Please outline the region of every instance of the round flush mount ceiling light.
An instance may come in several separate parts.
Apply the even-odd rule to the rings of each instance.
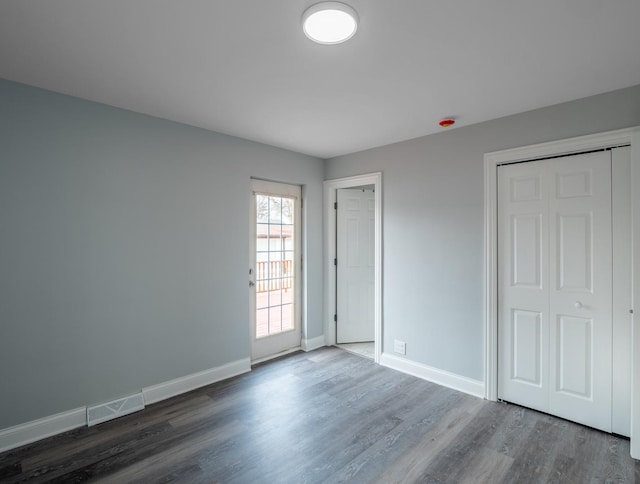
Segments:
[[[352,37],[356,32],[358,24],[358,16],[355,10],[351,7],[345,4],[338,2],[321,2],[310,7],[304,12],[302,20],[303,30],[306,36],[313,41],[322,44],[336,44],[344,42]]]

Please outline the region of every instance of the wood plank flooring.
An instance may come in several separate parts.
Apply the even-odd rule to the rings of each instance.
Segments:
[[[485,401],[376,365],[368,359],[334,348],[325,348],[309,353],[298,353],[255,367],[252,372],[147,407],[144,411],[90,428],[77,429],[0,455],[0,482],[93,482],[116,483],[142,482],[227,483],[416,483],[509,483],[546,482],[581,483],[604,482],[640,482],[640,462],[630,458],[628,440],[513,405]]]

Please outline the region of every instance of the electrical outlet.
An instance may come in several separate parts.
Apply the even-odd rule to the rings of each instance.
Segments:
[[[394,340],[394,352],[404,355],[406,355],[406,343],[402,341],[396,340]]]

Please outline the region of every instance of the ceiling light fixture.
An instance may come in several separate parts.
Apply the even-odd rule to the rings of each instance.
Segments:
[[[315,42],[323,44],[336,44],[344,42],[352,37],[356,32],[358,25],[358,16],[355,10],[351,7],[345,4],[338,2],[322,2],[309,7],[304,13],[302,19],[303,31],[308,38]]]

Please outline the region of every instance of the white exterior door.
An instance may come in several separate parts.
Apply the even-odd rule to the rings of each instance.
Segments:
[[[301,187],[258,180],[253,180],[251,198],[251,244],[249,278],[251,325],[251,360],[259,360],[299,346],[301,342],[301,306],[300,302],[301,270],[301,230]]]
[[[503,166],[498,169],[499,333],[499,398],[607,431],[611,431],[612,358],[612,267],[611,204],[611,151],[593,153]]]
[[[337,343],[365,342],[374,340],[375,240],[375,195],[373,189],[337,189],[337,293],[336,297],[337,311]]]

